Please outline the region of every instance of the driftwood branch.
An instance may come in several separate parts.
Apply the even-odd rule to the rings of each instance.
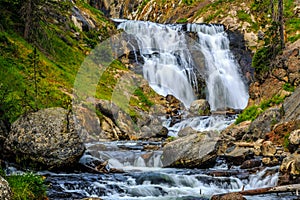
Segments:
[[[234,194],[249,195],[249,196],[254,195],[266,194],[277,193],[292,192],[296,192],[297,195],[299,190],[300,192],[300,184],[293,184],[291,185],[277,186],[273,187],[261,188],[249,190],[240,191],[227,193],[213,195],[211,199],[218,199],[223,196],[226,195],[230,194]]]

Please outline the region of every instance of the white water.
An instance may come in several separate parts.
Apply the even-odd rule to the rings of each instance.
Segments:
[[[224,27],[219,25],[212,25],[188,24],[188,31],[193,32],[197,32],[198,36],[198,41],[200,44],[201,50],[204,55],[206,64],[205,63],[206,71],[206,81],[208,92],[207,99],[211,107],[211,111],[222,110],[229,108],[240,110],[244,109],[247,105],[249,96],[246,86],[239,71],[239,67],[232,54],[229,47],[229,40],[226,33],[224,31]]]
[[[128,33],[136,36],[138,40],[139,52],[144,59],[143,72],[144,77],[156,92],[164,96],[171,94],[183,102],[187,109],[195,97],[194,91],[196,91],[197,81],[194,71],[194,64],[186,39],[187,35],[182,29],[182,25],[165,25],[141,21],[123,21],[118,27]],[[205,75],[207,90],[207,97],[212,111],[229,109],[243,110],[247,105],[248,101],[248,95],[247,88],[242,78],[238,64],[230,51],[229,44],[229,40],[224,30],[223,26],[219,25],[191,24],[187,24],[187,31],[197,33],[198,39],[198,43],[200,44],[199,55],[203,54],[205,58]]]
[[[195,74],[193,70],[193,60],[189,52],[184,33],[180,31],[181,26],[171,26],[153,23],[152,22],[134,21],[124,21],[117,27],[124,30],[129,34],[133,34],[138,40],[139,52],[144,59],[143,72],[144,78],[148,81],[150,86],[159,94],[165,96],[169,94],[173,95],[182,102],[188,108],[195,99],[194,90],[194,86],[197,87],[197,82]]]

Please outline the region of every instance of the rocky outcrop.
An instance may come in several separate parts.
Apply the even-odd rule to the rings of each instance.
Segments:
[[[12,198],[12,193],[8,183],[4,178],[0,176],[0,199],[3,200],[11,200]]]
[[[279,122],[281,119],[281,112],[279,108],[270,108],[261,114],[250,124],[248,134],[247,134],[243,136],[243,140],[247,140],[250,139],[255,141],[260,138],[264,139],[266,134],[270,132],[273,128],[275,124]]]
[[[280,176],[278,185],[292,184],[296,184],[300,182],[300,155],[298,154],[293,154],[289,156],[288,156],[283,160],[281,165],[280,168],[281,176]]]
[[[300,87],[298,87],[291,96],[287,98],[284,102],[283,107],[284,112],[284,116],[282,120],[283,121],[285,121],[300,120],[300,100],[299,102],[300,96]],[[300,71],[300,68],[299,69]]]
[[[295,130],[291,132],[289,137],[288,138],[289,142],[288,147],[289,151],[293,153],[297,150],[300,149],[300,129],[296,129],[298,130]]]
[[[205,133],[198,132],[198,133],[186,136],[169,143],[163,147],[162,163],[164,167],[174,167],[197,168],[201,168],[211,166],[214,164],[216,157],[216,146],[218,139],[217,134],[213,132],[209,132]]]
[[[78,162],[85,149],[81,139],[75,128],[75,124],[72,113],[62,108],[48,108],[37,112],[28,114],[21,117],[12,124],[11,130],[5,142],[4,147],[12,159],[18,162],[22,166],[28,167],[52,169],[67,167],[71,167]],[[65,170],[69,168],[64,168]]]

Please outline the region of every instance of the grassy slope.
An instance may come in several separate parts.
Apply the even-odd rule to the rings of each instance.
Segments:
[[[13,16],[6,21],[0,21],[7,24],[1,24],[0,41],[0,94],[1,92],[0,110],[1,118],[7,118],[12,122],[21,114],[38,108],[58,106],[68,107],[70,103],[70,98],[65,93],[72,93],[73,84],[77,71],[88,52],[99,42],[99,36],[103,39],[108,38],[111,33],[115,32],[113,24],[99,11],[90,7],[82,1],[77,1],[76,6],[91,16],[97,24],[99,31],[93,30],[81,32],[74,25],[70,19],[70,11],[61,15],[66,17],[66,22],[60,23],[56,20],[52,18],[48,18],[46,23],[44,23],[43,28],[48,36],[47,40],[40,42],[36,45],[32,45],[22,38],[22,33],[16,27],[19,22]],[[34,48],[38,45],[36,57],[38,61],[36,63],[36,77],[34,74]],[[37,85],[38,91],[36,101],[35,82],[35,77],[37,80]],[[74,33],[79,33],[79,37],[75,37]]]

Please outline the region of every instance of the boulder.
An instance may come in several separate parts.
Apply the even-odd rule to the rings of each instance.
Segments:
[[[184,128],[179,131],[177,135],[179,136],[177,137],[183,137],[197,133],[197,130],[196,130],[189,126],[188,126]]]
[[[276,150],[276,146],[274,145],[273,144],[271,141],[266,141],[262,143],[261,149],[261,153],[262,155],[267,157],[271,157],[275,156]]]
[[[180,138],[167,144],[163,147],[162,162],[164,167],[172,167],[197,168],[201,168],[211,166],[215,163],[216,156],[216,146],[218,139],[217,134],[213,132],[207,132],[205,133],[200,132]]]
[[[256,159],[252,159],[244,161],[240,167],[242,169],[250,169],[255,167],[259,167],[261,165],[261,161]]]
[[[229,194],[219,195],[215,195],[210,199],[213,200],[246,200],[245,196],[244,198],[242,194],[236,193],[227,193]]]
[[[205,115],[209,115],[210,113],[210,106],[207,100],[203,99],[198,99],[200,100],[196,100],[192,102],[189,109],[190,113],[192,113],[194,115],[201,115],[199,116]]]
[[[10,158],[15,159],[20,165],[29,167],[28,163],[30,163],[30,167],[48,169],[50,170],[55,168],[71,167],[78,162],[85,149],[83,142],[76,130],[74,119],[72,113],[65,109],[61,108],[48,108],[22,116],[12,124],[10,132],[4,145],[5,150],[10,154]]]
[[[242,122],[237,125],[233,124],[229,126],[224,130],[222,131],[222,135],[227,136],[225,135],[233,137],[236,141],[241,140],[244,135],[248,133],[248,130],[251,123],[250,121],[245,121],[243,122]]]
[[[254,155],[252,147],[242,147],[235,145],[232,146],[227,148],[226,152],[222,155],[230,164],[237,165],[241,165],[245,160],[252,159]]]
[[[263,160],[262,161],[263,165],[268,166],[278,166],[279,162],[279,160],[275,157],[265,157],[261,159]]]
[[[3,200],[11,200],[12,198],[12,193],[8,183],[4,178],[0,176],[0,199]]]
[[[289,139],[288,137],[289,142],[288,147],[289,151],[293,153],[294,152],[298,149],[299,149],[300,145],[300,129],[299,129],[292,131],[290,134]]]
[[[293,184],[298,184],[300,181],[300,154],[292,154],[284,158],[280,167],[280,175],[278,183],[278,185]]]

